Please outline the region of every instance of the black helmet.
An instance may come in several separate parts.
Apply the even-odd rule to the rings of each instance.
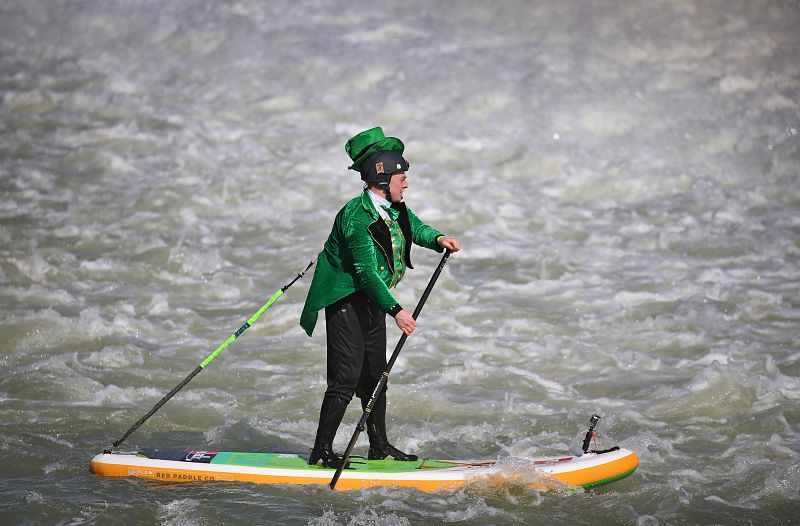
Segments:
[[[384,189],[388,188],[391,177],[394,173],[408,171],[410,166],[400,153],[392,151],[380,151],[373,154],[363,162],[361,169],[361,179],[368,184],[375,184]]]

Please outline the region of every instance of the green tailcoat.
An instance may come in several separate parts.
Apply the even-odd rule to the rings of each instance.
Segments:
[[[372,301],[387,313],[398,303],[388,288],[394,271],[391,240],[389,229],[375,208],[366,189],[362,194],[349,201],[337,214],[330,234],[318,256],[314,275],[300,319],[300,325],[310,337],[316,324],[318,311],[359,290],[364,290]],[[404,259],[408,268],[413,268],[410,259],[411,243],[440,252],[444,249],[438,245],[437,240],[441,233],[423,222],[402,203],[396,203],[391,206],[399,212],[398,221],[406,241]]]

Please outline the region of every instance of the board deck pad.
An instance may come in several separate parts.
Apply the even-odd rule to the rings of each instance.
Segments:
[[[244,466],[262,468],[305,470],[316,469],[329,471],[331,469],[318,465],[312,466],[308,464],[308,455],[294,454],[247,452],[216,452],[200,451],[176,452],[145,449],[140,454],[151,459],[205,463],[219,465]],[[464,462],[428,459],[422,459],[415,461],[401,461],[392,459],[378,460],[370,460],[357,456],[352,456],[349,460],[348,471],[380,473],[397,473],[412,472],[422,469],[447,469],[468,466],[488,466],[495,463],[493,461],[481,462]]]

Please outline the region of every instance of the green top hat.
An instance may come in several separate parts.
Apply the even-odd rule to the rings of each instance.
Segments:
[[[404,144],[398,138],[392,137],[386,137],[381,127],[377,127],[361,132],[350,139],[345,145],[345,149],[353,163],[349,168],[350,169],[360,172],[363,161],[375,152],[384,151],[392,151],[402,154],[404,150]]]

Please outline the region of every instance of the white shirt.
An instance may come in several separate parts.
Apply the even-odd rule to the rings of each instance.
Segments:
[[[385,209],[391,207],[391,203],[387,200],[376,193],[368,189],[368,193],[375,207],[379,214],[384,220],[389,219],[389,216]]]

